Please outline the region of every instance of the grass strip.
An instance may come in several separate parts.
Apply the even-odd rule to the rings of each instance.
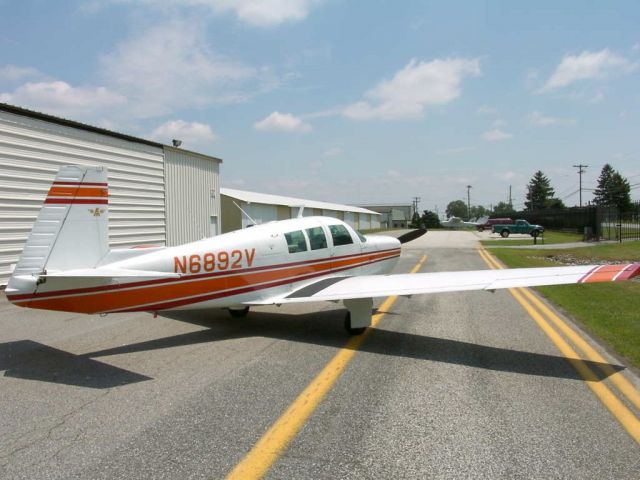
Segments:
[[[640,368],[640,281],[623,282],[537,287],[536,290],[567,314],[568,316],[582,324],[586,330],[600,338],[620,355],[626,358],[635,368]],[[509,268],[527,267],[558,266],[563,264],[580,263],[640,262],[640,242],[629,242],[621,244],[606,244],[587,248],[548,250],[510,249],[497,249],[491,252]]]

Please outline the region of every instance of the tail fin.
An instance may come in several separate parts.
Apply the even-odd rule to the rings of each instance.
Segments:
[[[108,194],[107,169],[103,167],[75,166],[63,166],[59,170],[40,211],[12,277],[36,276],[47,271],[61,271],[80,268],[93,268],[108,252]],[[12,288],[9,282],[8,289]]]

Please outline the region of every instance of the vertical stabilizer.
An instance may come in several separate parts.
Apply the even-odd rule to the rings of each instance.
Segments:
[[[75,166],[62,166],[51,186],[19,260],[13,273],[13,277],[41,274],[46,271],[50,272],[81,268],[93,268],[108,252],[108,194],[107,169],[103,167]]]

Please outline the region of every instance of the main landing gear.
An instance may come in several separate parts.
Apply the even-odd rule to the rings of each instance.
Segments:
[[[236,318],[242,318],[246,317],[249,312],[250,308],[249,306],[244,306],[246,307],[236,308],[228,308],[229,314],[230,312],[231,317]]]
[[[372,298],[363,298],[361,299],[348,299],[343,302],[348,311],[345,317],[344,324],[345,328],[350,335],[359,335],[363,334],[367,327],[371,326],[372,309],[373,303]]]

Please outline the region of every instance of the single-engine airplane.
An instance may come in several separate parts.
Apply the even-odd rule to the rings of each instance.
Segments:
[[[49,191],[6,289],[7,298],[17,306],[88,314],[143,311],[155,313],[176,310],[228,308],[233,316],[245,316],[250,306],[322,301],[342,301],[348,311],[344,325],[351,334],[360,334],[370,325],[374,298],[455,291],[488,290],[517,287],[626,280],[640,274],[640,263],[620,265],[599,265],[406,274],[389,274],[400,256],[402,242],[411,240],[423,232],[398,238],[379,235],[362,235],[337,218],[305,217],[268,223],[173,247],[110,249],[108,242],[108,188],[106,167],[64,166],[59,171]]]

